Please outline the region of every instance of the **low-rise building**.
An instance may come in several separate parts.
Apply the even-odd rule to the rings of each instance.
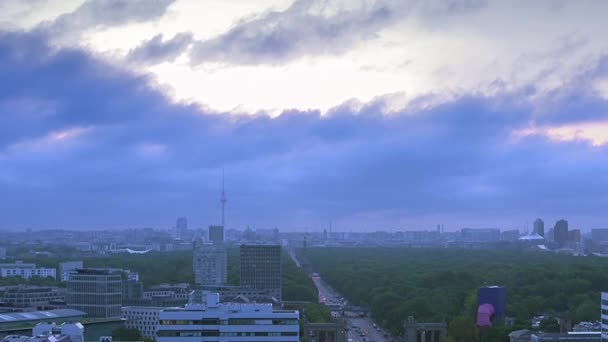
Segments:
[[[157,342],[188,342],[215,341],[219,342],[238,341],[272,341],[295,342],[299,341],[299,312],[294,310],[273,310],[272,304],[220,304],[219,294],[207,294],[205,305],[188,305],[184,308],[174,309],[165,309],[160,312],[157,338]]]
[[[86,313],[81,311],[69,309],[56,309],[56,310],[13,313],[4,313],[0,315],[0,330],[9,328],[33,326],[36,324],[42,322],[57,321],[81,321],[86,315]]]
[[[28,279],[32,277],[38,277],[45,278],[50,277],[56,280],[56,269],[52,268],[36,268],[36,265],[32,263],[25,263],[18,261],[14,263],[4,263],[0,264],[0,277],[20,277],[24,279]]]
[[[32,330],[32,337],[26,336],[10,335],[0,339],[0,342],[84,342],[84,326],[80,323],[65,323],[58,325],[55,323],[38,323]]]
[[[150,299],[156,297],[169,297],[174,299],[178,299],[187,301],[189,297],[191,291],[190,284],[184,283],[180,284],[162,284],[146,289],[143,293],[143,298]]]
[[[20,285],[18,286],[10,286],[5,288],[3,292],[2,301],[4,303],[12,305],[14,307],[38,307],[43,306],[52,302],[61,301],[65,301],[66,290],[63,288],[54,287],[30,286]]]
[[[538,333],[533,333],[530,338],[530,342],[601,342],[601,332],[578,332],[556,333],[544,333],[540,332]]]

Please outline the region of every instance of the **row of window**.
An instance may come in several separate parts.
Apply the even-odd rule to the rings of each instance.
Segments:
[[[296,319],[280,319],[260,318],[255,319],[236,319],[222,320],[214,319],[192,320],[160,320],[160,325],[254,325],[259,324],[260,321],[268,321],[268,324],[277,325],[298,325],[299,321]]]
[[[298,332],[220,332],[217,330],[188,331],[164,331],[162,330],[157,332],[157,337],[210,337],[249,336],[257,336],[255,337],[264,336],[298,336]]]

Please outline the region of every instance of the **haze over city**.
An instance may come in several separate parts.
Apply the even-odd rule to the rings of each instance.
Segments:
[[[525,1],[439,0],[433,1],[189,0],[2,0],[0,10],[0,230],[47,229],[104,229],[173,226],[176,217],[187,216],[192,228],[220,223],[221,172],[225,172],[226,228],[278,227],[283,231],[321,231],[332,222],[335,231],[358,231],[431,229],[442,223],[448,232],[465,227],[491,227],[526,230],[538,216],[550,226],[563,217],[579,229],[606,228],[605,206],[608,201],[608,29],[605,18],[608,1]]]

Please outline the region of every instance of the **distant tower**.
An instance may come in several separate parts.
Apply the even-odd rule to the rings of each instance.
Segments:
[[[534,233],[535,233],[543,237],[544,237],[544,223],[542,219],[538,218],[534,221]]]
[[[224,171],[222,168],[222,190],[220,202],[221,202],[221,223],[222,227],[225,227],[225,204],[227,200],[224,187]]]
[[[568,241],[568,221],[567,221],[563,219],[557,221],[554,227],[554,240],[558,245],[560,248],[565,246]]]

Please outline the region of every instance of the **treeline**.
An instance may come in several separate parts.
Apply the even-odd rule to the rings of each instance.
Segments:
[[[421,321],[447,321],[455,341],[459,340],[457,331],[474,329],[477,288],[484,285],[503,285],[507,287],[507,315],[515,319],[516,327],[530,328],[530,318],[535,315],[569,311],[575,322],[597,320],[600,315],[599,299],[601,290],[608,290],[608,275],[605,271],[608,266],[608,260],[595,257],[574,257],[549,253],[526,251],[502,251],[443,249],[396,249],[310,248],[306,250],[300,250],[324,279],[355,304],[369,308],[376,319],[393,334],[401,335],[403,322],[410,315]],[[508,339],[505,332],[515,328],[503,327],[483,332],[489,336],[497,335],[496,340]]]

